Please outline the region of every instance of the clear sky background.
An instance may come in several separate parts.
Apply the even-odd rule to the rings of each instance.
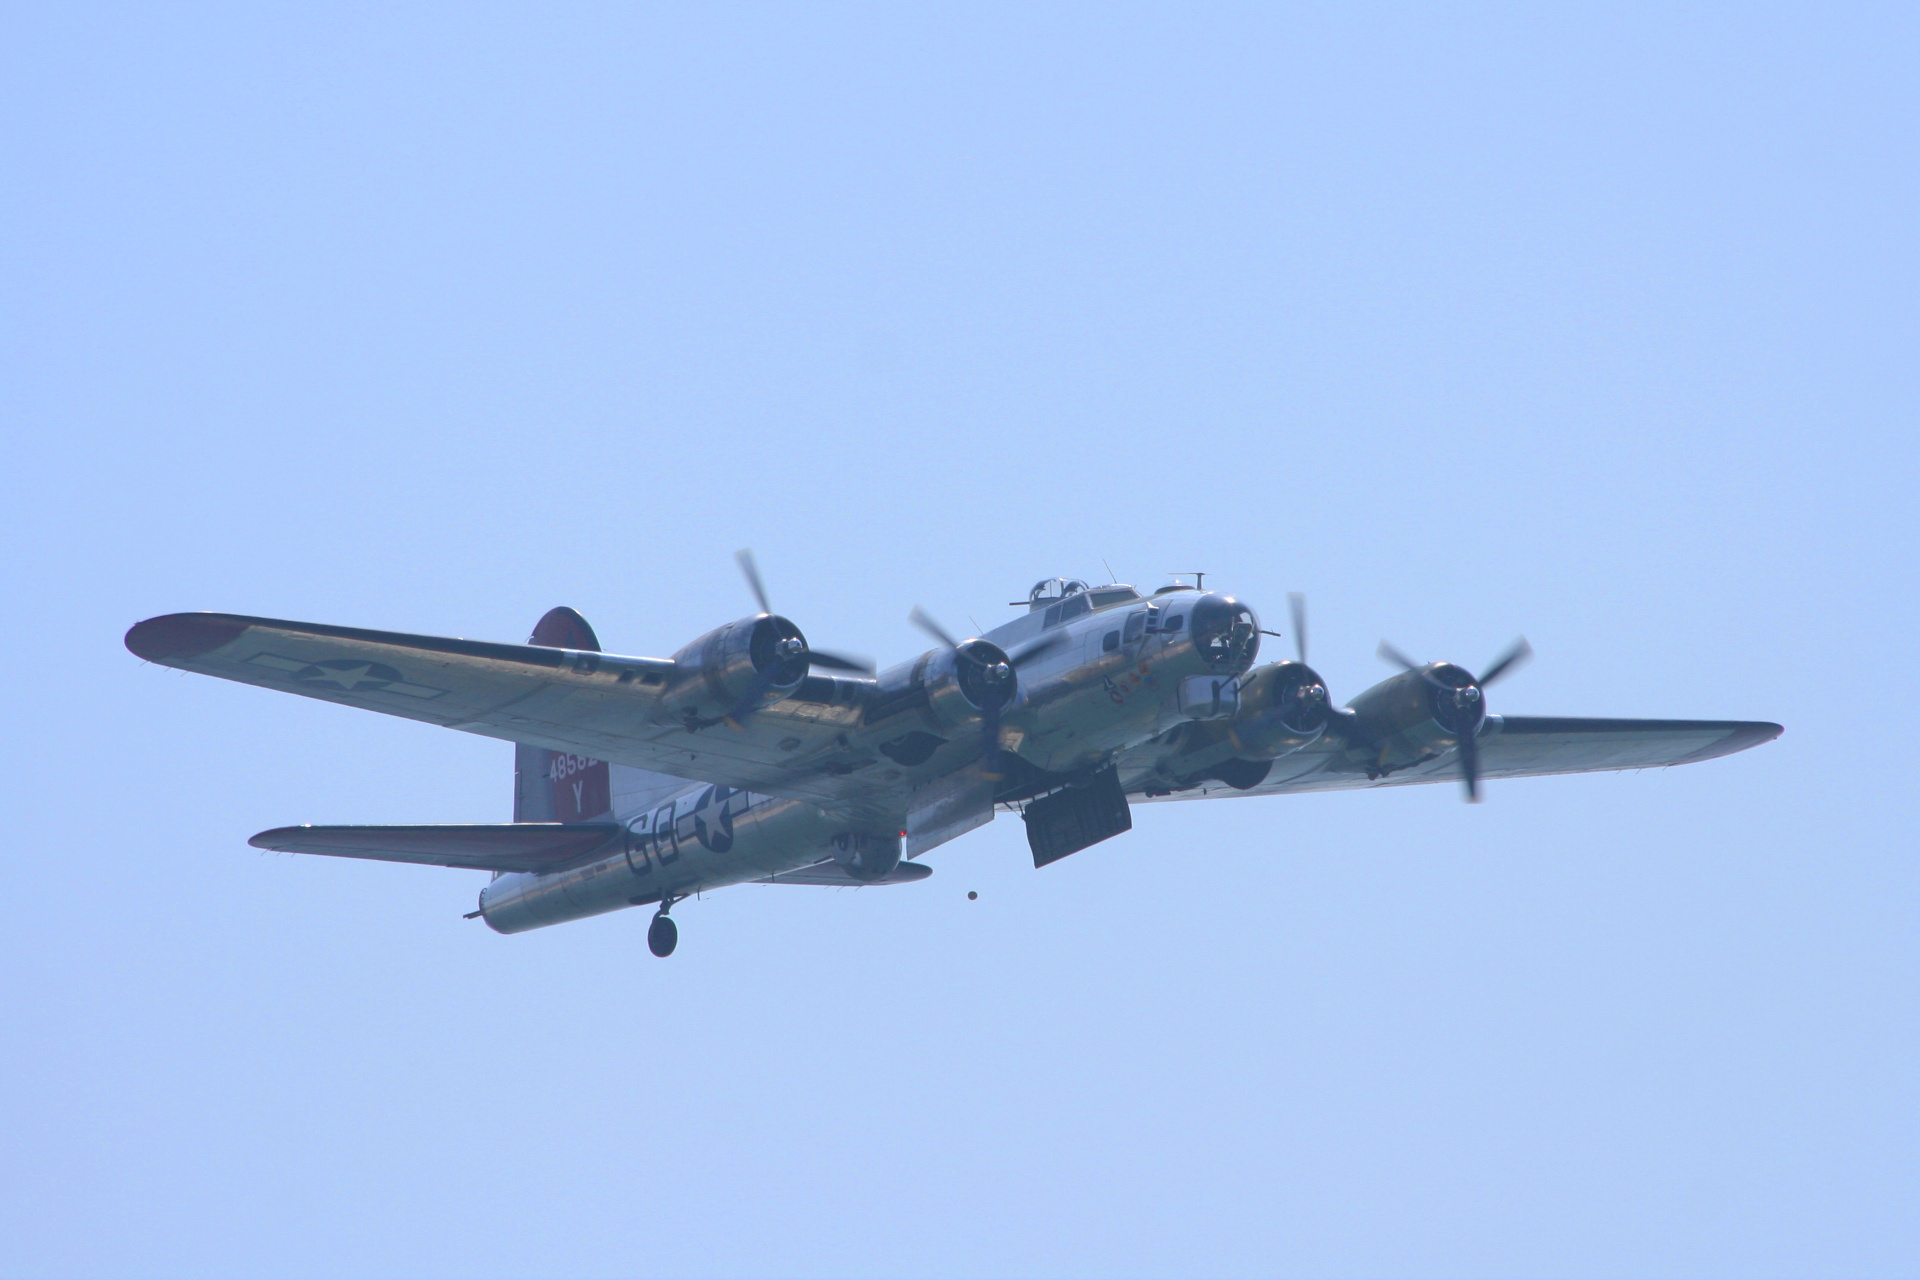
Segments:
[[[1916,873],[1916,35],[1913,9],[902,8],[102,7],[10,5],[0,41],[0,367],[6,923],[0,930],[0,1274],[11,1276],[1910,1276],[1920,1269],[1920,873]],[[505,939],[468,920],[481,874],[256,853],[246,837],[286,822],[506,821],[508,746],[139,664],[120,637],[140,617],[199,608],[518,641],[551,605],[579,607],[612,651],[659,655],[752,608],[730,554],[756,547],[776,603],[819,643],[901,660],[924,648],[907,610],[990,628],[1044,575],[1157,583],[1202,568],[1283,628],[1287,590],[1311,597],[1314,660],[1342,702],[1385,675],[1376,641],[1475,667],[1524,631],[1540,656],[1493,693],[1496,712],[1778,719],[1786,736],[1742,756],[1665,772],[1493,783],[1477,808],[1451,787],[1141,807],[1132,833],[1037,872],[1011,819],[931,854],[927,883],[867,891],[739,887],[681,907],[679,954],[650,958],[640,910]]]

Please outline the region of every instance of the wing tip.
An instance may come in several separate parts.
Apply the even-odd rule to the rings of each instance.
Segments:
[[[230,615],[206,612],[163,615],[141,621],[128,630],[123,643],[134,655],[148,661],[164,664],[171,664],[194,658],[229,644],[248,629],[249,621]]]
[[[1676,762],[1680,764],[1692,763],[1737,753],[1776,739],[1784,733],[1784,726],[1771,722],[1736,722],[1731,731],[1720,740]]]

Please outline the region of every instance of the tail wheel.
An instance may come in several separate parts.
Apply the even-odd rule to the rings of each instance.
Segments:
[[[671,918],[664,914],[657,914],[653,919],[648,931],[647,940],[649,949],[654,956],[664,958],[672,954],[677,944],[677,926]]]

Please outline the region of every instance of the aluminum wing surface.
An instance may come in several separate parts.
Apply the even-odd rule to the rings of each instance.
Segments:
[[[828,806],[843,806],[855,790],[820,761],[838,727],[831,717],[848,709],[807,702],[802,694],[750,717],[740,729],[717,725],[695,733],[660,717],[662,699],[674,680],[674,662],[575,650],[446,638],[216,613],[166,615],[139,623],[127,633],[126,646],[141,658],[168,666],[500,739]],[[832,689],[848,682],[820,680],[817,684]]]
[[[1481,777],[1506,778],[1664,767],[1696,762],[1738,752],[1779,737],[1783,726],[1769,722],[1623,719],[1520,716],[1489,716],[1479,738]],[[1452,750],[1377,779],[1369,779],[1364,764],[1350,756],[1341,742],[1324,739],[1296,753],[1276,760],[1265,781],[1242,791],[1215,780],[1172,794],[1131,796],[1136,801],[1181,800],[1321,791],[1456,781],[1462,777],[1457,752]],[[1122,776],[1130,790],[1153,787],[1138,779],[1143,762],[1122,759]]]
[[[542,872],[557,870],[599,854],[612,845],[616,851],[624,829],[617,824],[516,823],[476,825],[344,826],[294,826],[267,830],[252,837],[248,843],[260,849],[494,871]]]

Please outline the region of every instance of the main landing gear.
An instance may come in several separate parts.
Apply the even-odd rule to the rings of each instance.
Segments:
[[[654,956],[664,958],[672,954],[677,944],[677,927],[668,914],[671,906],[676,899],[668,898],[662,902],[648,929],[647,940],[649,949]]]

